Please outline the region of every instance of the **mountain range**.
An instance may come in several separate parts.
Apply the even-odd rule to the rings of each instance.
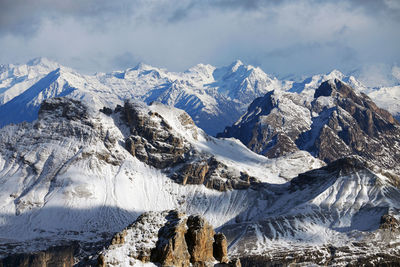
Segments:
[[[233,62],[230,66],[217,68],[210,65],[199,64],[181,73],[173,72],[143,64],[139,64],[135,68],[107,73],[98,73],[94,75],[84,75],[45,58],[36,58],[25,64],[17,65],[0,65],[0,126],[25,121],[32,121],[37,118],[37,112],[42,101],[47,98],[61,96],[68,96],[95,104],[98,108],[107,107],[113,107],[118,104],[122,105],[124,99],[133,99],[140,100],[148,104],[154,101],[159,102],[185,110],[193,119],[197,125],[209,134],[214,136],[236,121],[246,110],[248,106],[255,98],[260,97],[269,91],[276,90],[294,92],[312,97],[314,90],[325,80],[337,78],[347,83],[354,88],[368,94],[379,106],[388,110],[398,118],[400,111],[400,91],[398,86],[377,88],[369,88],[365,86],[353,76],[347,76],[336,69],[327,74],[318,74],[298,82],[278,79],[272,75],[268,75],[259,68],[244,64],[240,61]]]
[[[335,71],[325,75],[316,75],[301,82],[281,81],[264,73],[261,69],[235,62],[227,67],[217,68],[207,65],[198,65],[182,73],[172,73],[142,64],[132,69],[107,74],[85,75],[45,59],[37,59],[23,65],[1,66],[1,100],[0,112],[3,126],[0,131],[0,266],[241,266],[331,265],[336,266],[395,266],[400,263],[400,124],[393,115],[399,114],[374,103],[374,93],[379,92],[389,99],[396,90],[367,88],[354,78]]]

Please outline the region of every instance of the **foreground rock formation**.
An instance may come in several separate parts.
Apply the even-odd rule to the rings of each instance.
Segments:
[[[160,212],[151,212],[145,213],[139,217],[136,221],[121,232],[116,234],[112,240],[110,245],[98,256],[98,265],[102,267],[105,266],[126,266],[127,264],[134,265],[136,261],[159,263],[163,266],[214,266],[215,263],[219,266],[240,266],[240,261],[237,260],[229,261],[227,253],[227,242],[225,236],[221,233],[216,234],[211,225],[202,217],[198,215],[187,216],[175,210]]]

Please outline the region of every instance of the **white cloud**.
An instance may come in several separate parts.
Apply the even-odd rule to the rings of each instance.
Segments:
[[[4,0],[7,8],[0,12],[0,63],[21,62],[37,56],[45,56],[86,72],[105,71],[133,66],[140,61],[174,70],[182,70],[200,62],[220,65],[229,63],[238,58],[248,63],[258,65],[267,71],[283,75],[293,73],[300,75],[328,71],[335,67],[346,71],[371,62],[382,62],[388,64],[400,61],[398,50],[400,43],[398,16],[390,5],[381,1],[314,1],[310,0],[298,1],[231,1],[227,0],[211,1],[126,1],[93,1],[63,1],[37,0],[35,6],[21,8],[23,1]]]

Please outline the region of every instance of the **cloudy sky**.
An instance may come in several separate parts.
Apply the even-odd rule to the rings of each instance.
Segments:
[[[175,71],[182,71],[198,63],[207,63],[219,66],[228,64],[238,58],[246,63],[259,66],[265,71],[282,77],[289,74],[299,75],[326,72],[334,68],[347,72],[367,66],[395,66],[400,64],[400,1],[396,0],[293,0],[271,1],[251,0],[145,0],[58,0],[0,0],[0,63],[13,63],[24,62],[35,57],[44,56],[86,73],[124,69],[141,62]]]

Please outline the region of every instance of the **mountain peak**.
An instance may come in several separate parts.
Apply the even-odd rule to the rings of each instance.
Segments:
[[[142,62],[139,63],[133,68],[130,70],[147,70],[156,69],[150,65],[146,64]]]
[[[332,79],[331,79],[324,82],[316,89],[314,94],[314,98],[318,98],[320,96],[332,96],[338,93],[344,97],[347,97],[355,95],[354,89],[352,88],[342,81],[336,78]]]
[[[389,112],[377,107],[368,96],[358,93],[346,83],[338,79],[331,79],[322,83],[315,91],[314,100],[303,99],[301,95],[292,93],[274,94],[274,101],[268,97],[257,99],[250,105],[251,109],[236,122],[232,127],[228,127],[221,137],[236,137],[255,152],[271,157],[281,156],[288,152],[292,152],[297,149],[306,150],[327,163],[348,155],[358,155],[383,168],[394,169],[400,174],[400,170],[397,166],[399,157],[397,150],[399,131],[398,124]],[[279,104],[275,109],[275,102]]]
[[[325,75],[328,77],[341,79],[346,76],[340,71],[336,69],[333,69],[333,70]]]
[[[204,64],[200,63],[192,67],[185,71],[186,73],[188,72],[205,73],[211,73],[217,68],[212,65],[208,64]]]
[[[238,68],[244,65],[242,61],[241,60],[237,60],[235,61],[230,65],[229,66],[230,69],[234,72],[238,70]]]

